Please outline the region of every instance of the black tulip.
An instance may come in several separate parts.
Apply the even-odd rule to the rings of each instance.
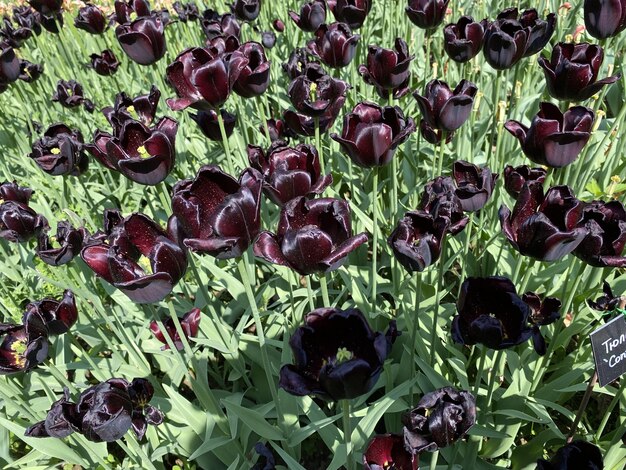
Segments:
[[[108,28],[108,21],[105,15],[101,9],[95,5],[87,3],[82,7],[80,8],[74,21],[76,27],[92,34],[102,34]]]
[[[584,21],[587,32],[596,39],[604,39],[618,35],[622,31],[626,28],[626,0],[585,0],[583,8],[584,14]]]
[[[542,459],[537,460],[537,465],[536,470],[571,470],[575,469],[596,470],[604,470],[604,465],[600,449],[596,446],[588,442],[577,440],[565,445],[559,449],[550,461]]]
[[[324,0],[310,0],[302,5],[299,15],[292,11],[289,11],[289,16],[300,29],[305,32],[315,32],[321,25],[325,23],[326,17],[326,4]]]
[[[485,30],[489,24],[486,19],[476,23],[471,16],[462,16],[456,24],[452,23],[447,25],[444,29],[444,49],[450,58],[455,61],[461,63],[466,62],[478,55],[483,45]]]
[[[100,54],[94,54],[96,53],[90,55],[90,67],[96,71],[99,75],[104,76],[110,76],[116,73],[119,67],[120,63],[117,59],[112,50],[106,49]]]

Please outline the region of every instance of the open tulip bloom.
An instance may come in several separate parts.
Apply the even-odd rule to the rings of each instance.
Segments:
[[[504,179],[504,186],[509,195],[515,199],[517,199],[525,183],[530,183],[533,181],[537,181],[542,184],[545,181],[547,173],[545,169],[538,167],[532,168],[526,165],[515,167],[508,165],[504,169],[503,173]]]
[[[183,350],[183,342],[175,326],[174,320],[172,318],[168,318],[164,323],[165,333],[160,329],[157,322],[153,320],[150,323],[150,330],[157,340],[164,344],[161,348],[163,350],[170,349],[165,335],[169,336],[177,350]],[[194,308],[185,314],[180,320],[180,325],[184,335],[187,339],[196,337],[198,330],[201,317],[201,310],[198,308]]]
[[[385,49],[371,44],[368,48],[367,63],[359,66],[358,70],[360,75],[364,78],[365,82],[375,87],[376,91],[383,99],[387,99],[391,93],[394,98],[400,98],[409,92],[408,84],[410,77],[410,62],[414,59],[415,55],[409,55],[407,43],[402,38],[396,38],[394,49]]]
[[[52,238],[46,233],[39,234],[36,253],[39,258],[47,264],[53,266],[59,266],[69,263],[74,257],[78,255],[89,235],[86,229],[83,227],[76,229],[67,221],[62,221],[57,224],[57,232],[54,238],[59,246],[53,247]]]
[[[374,436],[370,441],[363,455],[363,462],[364,470],[384,470],[388,469],[403,470],[418,470],[419,460],[419,455],[406,450],[404,440],[404,436],[399,434],[385,434]]]
[[[28,188],[18,186],[15,182],[3,182],[0,186],[0,237],[11,242],[25,242],[37,236],[43,231],[48,229],[48,222],[44,216],[35,212],[28,204],[33,191]]]
[[[33,144],[32,151],[29,155],[42,170],[51,176],[66,175],[79,176],[88,169],[89,160],[83,150],[84,146],[82,133],[78,130],[73,130],[62,123],[56,123],[51,126],[45,131],[44,135]]]
[[[452,23],[447,25],[444,29],[444,49],[450,58],[455,61],[461,63],[467,62],[479,54],[482,48],[484,39],[485,30],[489,24],[486,18],[480,22],[475,22],[471,16],[462,16],[456,24]]]

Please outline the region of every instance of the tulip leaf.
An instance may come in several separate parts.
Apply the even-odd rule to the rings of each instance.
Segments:
[[[293,470],[306,470],[305,467],[301,466],[297,461],[278,445],[271,441],[270,443],[275,452],[283,459],[286,464],[288,469]]]
[[[285,439],[279,429],[275,426],[270,424],[264,419],[263,415],[254,409],[245,408],[229,401],[225,400],[222,402],[230,414],[231,413],[235,415],[254,432],[265,439],[279,441]]]

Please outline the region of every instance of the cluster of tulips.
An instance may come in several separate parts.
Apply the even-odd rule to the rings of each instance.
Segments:
[[[294,109],[278,110],[258,128],[270,145],[248,145],[246,167],[237,174],[228,143],[237,119],[224,108],[233,92],[242,99],[261,100],[271,85],[271,64],[265,52],[276,40],[274,32],[264,31],[261,42],[242,41],[240,22],[255,22],[261,11],[261,0],[236,0],[231,13],[201,12],[194,3],[173,3],[179,22],[197,22],[205,35],[204,44],[182,50],[166,68],[165,78],[173,94],[165,101],[172,112],[194,109],[193,119],[206,138],[224,143],[225,165],[203,164],[192,177],[176,182],[167,196],[172,209],[166,227],[141,212],[124,216],[121,209],[105,209],[101,229],[94,233],[63,220],[52,238],[47,220],[28,205],[33,191],[8,181],[0,186],[0,237],[19,244],[37,238],[36,256],[51,266],[65,265],[78,255],[97,276],[140,305],[164,301],[184,276],[192,259],[188,251],[221,259],[245,259],[250,248],[257,257],[306,277],[336,270],[369,239],[368,233],[353,233],[349,200],[323,196],[333,182],[332,172],[325,172],[321,138],[334,127],[352,85],[326,71],[349,66],[357,54],[358,33],[373,6],[370,0],[310,0],[288,15],[300,30],[313,36],[304,47],[293,50],[282,68],[289,81],[286,93]],[[519,140],[522,152],[537,166],[502,167],[503,187],[516,202],[512,210],[503,204],[499,211],[502,233],[519,254],[543,261],[556,261],[570,253],[594,267],[626,267],[626,210],[618,200],[582,202],[568,185],[544,187],[555,170],[575,163],[592,136],[597,113],[587,107],[568,104],[587,100],[620,78],[620,74],[597,80],[605,51],[597,44],[560,42],[554,46],[550,60],[539,57],[549,96],[566,103],[565,109],[544,101],[529,125],[509,119],[503,127]],[[471,115],[479,87],[465,79],[453,87],[437,78],[412,93],[422,116],[418,124],[395,103],[411,91],[411,53],[405,40],[397,38],[391,50],[370,44],[358,73],[386,104],[363,101],[344,114],[340,133],[330,133],[350,162],[373,174],[375,197],[380,167],[397,164],[395,152],[418,128],[423,140],[441,149],[438,173],[424,185],[418,206],[399,219],[386,240],[396,261],[409,273],[422,272],[441,258],[447,236],[456,236],[470,224],[470,214],[487,210],[500,174],[461,159],[453,163],[449,177],[443,174],[443,150]],[[177,119],[156,116],[162,91],[154,84],[148,93],[133,97],[119,91],[113,105],[101,110],[112,130],[97,130],[87,143],[80,131],[62,123],[51,124],[33,144],[30,157],[42,171],[52,176],[80,178],[89,168],[90,159],[136,183],[153,186],[164,182],[176,166]],[[354,399],[372,391],[400,333],[393,319],[386,333],[374,332],[362,310],[325,307],[309,312],[289,340],[295,361],[280,368],[278,385],[293,396],[313,396],[330,402]],[[560,320],[561,300],[528,291],[520,296],[514,282],[504,276],[468,277],[461,284],[449,335],[455,343],[504,350],[531,340],[538,355],[548,348],[539,328]],[[149,424],[160,425],[165,415],[149,403],[154,392],[148,380],[113,378],[83,390],[75,404],[67,391],[52,406],[45,419],[26,430],[27,437],[64,437],[76,432],[95,442],[118,440],[131,428],[141,440]],[[426,393],[404,417],[402,433],[374,436],[363,454],[364,468],[416,470],[421,452],[433,452],[463,438],[476,421],[476,401],[471,392],[448,387]],[[444,27],[444,50],[453,62],[469,62],[482,51],[486,62],[497,71],[509,69],[543,50],[556,30],[557,17],[553,12],[542,20],[537,11],[508,8],[489,21],[465,16]],[[165,27],[175,21],[166,10],[152,10],[147,0],[115,1],[115,12],[108,18],[100,8],[88,3],[77,12],[75,27],[100,36],[113,24],[121,48],[132,61],[143,66],[154,65],[166,54]],[[30,371],[47,358],[49,335],[65,333],[78,319],[73,294],[67,290],[61,301],[47,299],[27,305],[22,324],[0,324],[0,374]],[[15,7],[1,30],[0,93],[19,78],[31,82],[44,72],[41,66],[19,59],[14,50],[43,28],[55,33],[62,27],[61,0],[30,0],[31,7]],[[584,1],[586,31],[600,40],[626,29],[626,3]],[[160,328],[155,320],[149,327],[158,341],[178,349],[198,334],[201,311],[194,307],[176,323],[171,318]],[[560,449],[551,461],[539,460],[537,469],[565,469],[574,460],[587,462],[588,468],[603,468],[599,448],[577,440]],[[409,0],[405,15],[429,36],[445,19],[449,0]],[[51,100],[65,107],[83,106],[90,114],[96,107],[75,80],[60,80]],[[121,65],[111,49],[92,55],[90,65],[100,76],[113,76]],[[281,211],[275,231],[263,230],[262,194]],[[615,309],[610,290],[599,309]],[[315,138],[315,143],[288,144],[288,139]],[[280,34],[286,26],[277,18],[272,27]],[[377,237],[374,233],[373,262],[376,277]],[[336,22],[326,22],[329,9]],[[502,163],[489,160],[491,169]]]

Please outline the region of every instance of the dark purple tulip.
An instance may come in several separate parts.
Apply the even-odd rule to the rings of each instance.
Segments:
[[[337,114],[341,108],[339,105],[339,109],[331,110],[320,117],[318,122],[316,124],[316,118],[290,110],[284,111],[283,120],[286,124],[290,132],[307,137],[313,137],[315,134],[315,129],[318,124],[321,134],[323,134],[331,128],[335,121]]]
[[[193,2],[182,3],[181,1],[175,1],[172,6],[174,10],[178,16],[179,20],[183,22],[199,20],[201,17],[197,4]]]
[[[494,69],[499,70],[509,69],[520,61],[525,55],[530,43],[531,29],[523,26],[517,19],[517,8],[510,8],[502,12],[495,21],[490,23],[485,30],[483,51],[485,59]]]
[[[250,41],[241,45],[238,50],[247,59],[247,63],[241,70],[233,86],[233,90],[239,95],[245,98],[249,98],[262,95],[268,88],[270,81],[270,64],[265,55],[263,46],[257,42]]]
[[[441,217],[446,221],[446,231],[452,235],[455,235],[464,229],[470,219],[464,213],[460,198],[456,195],[457,190],[453,181],[450,177],[439,176],[427,183],[424,188],[418,209],[429,213],[436,220]]]
[[[586,30],[590,35],[597,39],[604,39],[615,36],[626,28],[626,0],[584,0],[584,19]]]
[[[310,55],[307,51],[307,49],[301,48],[295,48],[290,54],[288,61],[282,64],[282,70],[286,73],[290,80],[292,80],[301,75],[306,74],[310,67],[316,68],[319,76],[323,75],[326,73],[318,61],[312,60]]]
[[[422,210],[405,212],[404,218],[400,219],[396,227],[389,237],[388,242],[396,258],[409,273],[421,272],[427,267],[435,263],[440,257],[442,241],[448,227],[448,220],[440,217],[435,219],[431,214]]]
[[[216,112],[217,111],[211,110],[209,111],[198,111],[197,114],[193,114],[190,116],[197,124],[203,134],[211,140],[222,142],[222,136]],[[229,137],[233,133],[236,123],[236,116],[222,109],[219,111],[223,119],[226,136]]]
[[[176,154],[175,147],[175,139],[178,127],[178,122],[170,118],[166,117],[160,120],[152,130],[137,120],[128,120],[123,123],[118,135],[109,138],[101,133],[95,136],[94,143],[86,146],[87,150],[102,163],[107,167],[118,171],[131,180],[141,184],[150,185],[155,185],[164,180],[174,167]]]
[[[41,32],[41,15],[34,9],[27,5],[13,7],[12,14],[12,20],[20,27],[30,29],[38,36]]]
[[[153,425],[160,425],[164,420],[164,414],[157,408],[149,404],[154,394],[154,389],[151,383],[147,380],[143,378],[135,378],[129,385],[127,389],[133,406],[132,419],[132,430],[141,441],[146,433],[148,424]]]
[[[345,23],[352,29],[357,29],[361,27],[370,11],[372,4],[371,0],[328,0],[329,6],[337,22]]]
[[[178,98],[171,98],[166,101],[170,109],[177,111],[191,106],[200,110],[207,111],[220,108],[226,101],[237,79],[242,71],[248,65],[248,60],[241,52],[237,51],[231,53],[215,56],[207,48],[191,48],[182,52],[166,70],[167,79],[177,93]]]
[[[233,36],[237,38],[240,38],[240,26],[235,17],[235,16],[228,13],[221,15],[214,11],[209,9],[204,11],[201,23],[204,32],[209,40],[219,37],[224,37]]]
[[[467,62],[476,56],[482,48],[484,39],[485,31],[489,23],[486,19],[476,23],[471,16],[462,16],[456,24],[452,23],[447,25],[444,29],[444,49],[450,58],[455,61],[460,63]]]
[[[616,296],[614,295],[610,286],[605,279],[603,282],[603,295],[598,298],[594,301],[590,300],[586,300],[589,307],[595,310],[602,312],[610,312],[615,310],[620,304],[622,300],[622,296]]]
[[[20,72],[19,79],[28,83],[34,82],[36,80],[43,74],[44,68],[43,64],[38,64],[32,63],[26,60],[20,60]]]
[[[7,85],[17,80],[20,75],[20,61],[12,47],[4,46],[6,45],[0,41],[0,89],[3,85]]]
[[[64,175],[78,176],[82,174],[87,170],[89,161],[87,156],[83,150],[83,136],[79,130],[73,130],[61,123],[56,123],[48,128],[42,137],[33,144],[32,151],[29,155],[43,171],[53,176]]]
[[[237,18],[242,21],[254,21],[258,16],[260,12],[261,6],[261,0],[235,0],[233,10]]]
[[[299,15],[292,11],[289,11],[289,15],[296,25],[304,32],[315,32],[326,20],[326,2],[322,0],[310,0],[302,5]]]
[[[240,43],[238,38],[234,36],[229,36],[225,37],[219,36],[212,39],[207,39],[205,42],[205,46],[212,56],[212,57],[216,57],[224,55],[224,54],[233,52],[238,50],[240,46]]]
[[[498,350],[512,347],[525,342],[533,336],[533,329],[529,326],[530,308],[518,295],[515,286],[508,278],[494,276],[485,278],[468,278],[463,282],[457,303],[457,314],[453,319],[451,329],[452,338],[457,343],[468,345],[479,343],[489,348]]]
[[[64,391],[64,397],[53,403],[50,409],[47,413],[45,420],[37,423],[31,426],[25,431],[25,435],[31,437],[47,437],[64,438],[75,432],[80,432],[80,424],[79,420],[75,418],[76,405],[70,401],[69,389],[65,386]]]
[[[542,183],[545,181],[547,173],[546,170],[540,167],[532,168],[526,165],[515,167],[508,165],[504,168],[504,186],[509,195],[515,199],[517,199],[525,183],[529,183],[535,181]]]
[[[59,266],[69,263],[73,258],[79,254],[84,242],[87,240],[88,234],[83,227],[76,229],[67,221],[62,221],[57,224],[57,232],[54,238],[58,244],[58,247],[54,247],[50,235],[42,233],[38,238],[38,243],[36,251],[37,256],[48,265],[55,266]]]
[[[275,204],[282,206],[292,199],[301,196],[312,196],[321,194],[332,182],[332,174],[322,176],[319,158],[317,151],[312,145],[301,144],[294,148],[288,147],[286,143],[281,141],[276,141],[270,147],[266,153],[258,146],[248,145],[248,156],[251,167],[255,168],[263,174],[264,181],[263,188],[265,193]]]
[[[345,100],[349,85],[342,80],[333,78],[326,74],[321,68],[315,67],[308,67],[305,72],[306,73],[294,78],[289,87],[288,92],[291,102],[298,111],[308,116],[317,117],[321,116],[332,110],[338,109],[342,107]]]
[[[13,242],[24,242],[29,240],[34,237],[38,236],[41,231],[48,229],[48,224],[44,216],[38,214],[28,206],[28,202],[33,192],[31,189],[18,186],[17,183],[3,182],[0,186],[0,238]]]
[[[600,91],[603,86],[614,83],[621,78],[621,74],[616,75],[596,81],[604,58],[604,51],[600,46],[587,43],[574,44],[570,43],[558,43],[553,49],[550,61],[542,57],[539,58],[539,64],[543,68],[549,95],[558,100],[581,101],[589,98]]]
[[[270,49],[274,47],[276,40],[276,36],[274,32],[270,31],[264,31],[262,34],[262,38],[261,42],[264,48]]]
[[[59,102],[63,106],[67,108],[73,108],[84,104],[86,111],[93,112],[94,108],[94,104],[89,100],[84,97],[84,93],[82,85],[73,79],[68,81],[63,80],[59,80],[57,84],[56,90],[51,99],[55,102]]]
[[[263,178],[260,173],[252,169],[247,169],[242,172],[238,181],[215,166],[202,166],[194,179],[181,181],[173,188],[172,203],[172,211],[178,222],[184,235],[184,244],[194,252],[211,255],[219,259],[227,259],[242,256],[259,232],[261,227],[260,207]]]
[[[592,109],[581,106],[570,107],[564,114],[555,104],[547,102],[541,102],[539,113],[535,116],[529,128],[517,121],[512,120],[506,121],[505,128],[519,140],[525,155],[533,162],[555,168],[561,168],[574,162],[590,138],[594,120],[594,113]]]
[[[90,67],[96,71],[99,75],[104,76],[110,76],[114,74],[117,70],[120,64],[113,52],[109,49],[105,49],[101,54],[94,54],[96,53],[90,55]]]
[[[404,440],[406,449],[414,453],[419,453],[427,451],[432,452],[452,444],[463,437],[476,422],[476,399],[470,392],[463,390],[458,390],[451,387],[445,387],[426,394],[421,398],[416,407],[405,414],[402,419],[404,426]]]
[[[141,17],[131,23],[127,23],[118,25],[115,31],[116,36],[123,50],[132,60],[141,65],[151,65],[155,63],[165,55],[166,49],[166,42],[164,32],[164,23],[162,18],[158,15],[154,14],[153,16]]]
[[[363,464],[364,470],[385,470],[389,469],[402,470],[418,470],[419,460],[419,456],[406,450],[404,443],[404,436],[396,434],[375,435],[370,441],[363,455]]]
[[[0,323],[0,375],[4,375],[27,371],[32,369],[43,362],[48,357],[48,328],[39,313],[27,310],[23,317],[21,324]]]
[[[577,225],[584,228],[588,233],[581,243],[574,251],[574,255],[581,259],[591,266],[602,267],[626,267],[626,257],[621,256],[626,242],[626,211],[621,201],[613,200],[609,202],[593,201],[584,206],[580,220]]]
[[[331,134],[332,138],[341,144],[342,148],[348,155],[354,163],[362,167],[373,167],[382,166],[390,163],[397,147],[406,140],[415,129],[415,125],[412,118],[405,119],[401,109],[393,106],[381,107],[374,103],[364,102],[356,105],[352,112],[344,117],[342,135]]]
[[[272,22],[273,29],[274,28],[277,32],[281,33],[284,32],[285,28],[285,23],[284,25],[283,21],[278,18]]]
[[[546,46],[554,32],[556,25],[556,15],[553,13],[548,14],[546,20],[541,20],[536,9],[530,9],[522,12],[519,18],[521,25],[529,30],[529,38],[524,57],[528,57],[538,53]],[[517,9],[512,9],[514,13],[513,19],[517,14]]]
[[[0,37],[5,44],[13,48],[20,48],[31,36],[33,32],[30,28],[18,27],[14,27],[10,19],[5,16],[3,20],[3,26],[0,30]]]
[[[170,337],[177,350],[183,350],[183,343],[176,328],[172,318],[168,318],[163,325],[166,331],[164,334],[155,320],[151,321],[150,324],[150,330],[157,340],[164,344],[161,348],[161,350],[165,350],[169,349],[165,335],[166,334]],[[198,332],[200,319],[201,319],[201,310],[198,308],[194,308],[185,314],[180,321],[180,325],[185,337],[187,339],[196,337]]]
[[[150,16],[152,14],[148,0],[118,0],[114,1],[115,15],[114,19],[120,24],[129,23],[138,18]]]
[[[392,92],[394,98],[400,98],[409,92],[408,84],[410,76],[410,63],[414,56],[409,55],[407,43],[402,39],[398,37],[395,42],[395,50],[387,49],[372,45],[368,46],[367,64],[359,66],[358,71],[367,83],[375,87],[378,93],[383,99],[387,99]]]
[[[261,442],[257,442],[254,447],[255,452],[260,456],[257,462],[250,470],[275,470],[276,466],[276,460],[273,454],[267,445],[262,444]]]
[[[62,299],[58,300],[47,298],[27,304],[26,308],[26,312],[36,312],[43,320],[48,330],[48,335],[60,335],[65,333],[76,323],[78,316],[78,311],[76,305],[74,296],[71,290],[64,290]]]
[[[157,108],[161,93],[154,84],[148,93],[134,98],[129,97],[124,91],[116,95],[115,102],[113,107],[106,107],[102,109],[102,112],[113,128],[116,134],[120,132],[125,121],[132,120],[138,120],[148,127],[153,121],[157,112]]]
[[[63,21],[62,10],[63,0],[28,0],[28,2],[40,15],[39,20],[42,26],[51,33],[59,33],[59,27],[63,27]]]
[[[305,324],[295,331],[289,342],[294,355],[295,364],[284,365],[280,371],[279,386],[289,393],[298,396],[314,395],[321,398],[334,401],[355,398],[370,391],[380,376],[385,361],[397,336],[396,321],[392,320],[386,333],[374,332],[360,310],[353,308],[344,311],[332,308],[320,308],[308,313],[305,318]]]
[[[422,29],[432,29],[437,27],[443,22],[448,6],[449,0],[408,0],[408,5],[405,9],[405,11],[410,20],[417,26]]]
[[[308,42],[307,47],[315,56],[319,57],[324,64],[332,68],[339,68],[347,66],[352,60],[356,52],[357,43],[360,37],[359,35],[353,35],[349,26],[344,23],[333,23],[329,25],[322,24],[315,33],[315,39]]]
[[[575,197],[568,186],[558,186],[550,188],[544,198],[542,184],[537,182],[532,182],[524,185],[520,193],[512,213],[507,206],[502,205],[499,214],[503,233],[514,248],[522,254],[543,261],[556,261],[576,249],[586,236],[588,232],[586,228],[575,226],[581,217],[584,204]]]
[[[302,196],[291,200],[282,207],[277,233],[261,232],[254,244],[254,254],[271,263],[287,266],[303,275],[335,270],[341,266],[350,252],[354,251],[369,239],[365,233],[352,236],[351,220],[348,201],[330,198],[308,200]]]
[[[462,209],[467,212],[477,211],[483,208],[491,196],[496,181],[498,177],[498,173],[492,173],[488,167],[479,168],[478,166],[462,160],[458,160],[453,165],[453,177],[457,185],[456,194],[460,201]]]
[[[7,201],[13,201],[25,204],[28,204],[29,200],[33,193],[32,189],[25,187],[20,187],[15,181],[11,182],[4,181],[0,186],[0,201],[4,202]]]
[[[183,276],[187,267],[187,256],[185,251],[180,248],[177,234],[167,232],[145,215],[136,213],[123,219],[116,213],[105,218],[109,229],[103,238],[82,249],[81,257],[97,276],[114,285],[136,303],[153,303],[164,299]],[[150,268],[149,273],[137,263],[143,255],[149,262]],[[107,222],[107,218],[113,222]]]
[[[452,91],[447,83],[439,80],[433,80],[427,83],[423,97],[417,91],[412,94],[417,101],[423,118],[420,127],[426,131],[421,134],[426,138],[437,129],[450,134],[460,128],[469,117],[472,109],[477,88],[473,83],[463,79]]]
[[[77,28],[84,30],[92,34],[102,34],[107,29],[108,21],[102,10],[98,7],[87,2],[83,7],[80,8],[76,17],[75,18],[74,23]]]
[[[559,449],[549,462],[543,459],[538,459],[536,470],[573,470],[577,469],[592,470],[604,470],[604,465],[600,449],[596,446],[585,441],[577,440],[565,445]]]
[[[267,124],[270,137],[270,140],[273,142],[277,140],[282,140],[286,141],[290,138],[297,136],[288,128],[283,120],[271,118],[267,120]],[[259,125],[259,130],[262,134],[266,131],[263,125]]]
[[[546,346],[545,341],[539,330],[539,326],[543,326],[551,324],[557,321],[560,317],[561,300],[551,297],[540,298],[535,292],[527,292],[522,296],[522,300],[529,306],[530,310],[529,322],[532,324],[533,340],[534,349],[541,355],[545,354],[546,350]]]

